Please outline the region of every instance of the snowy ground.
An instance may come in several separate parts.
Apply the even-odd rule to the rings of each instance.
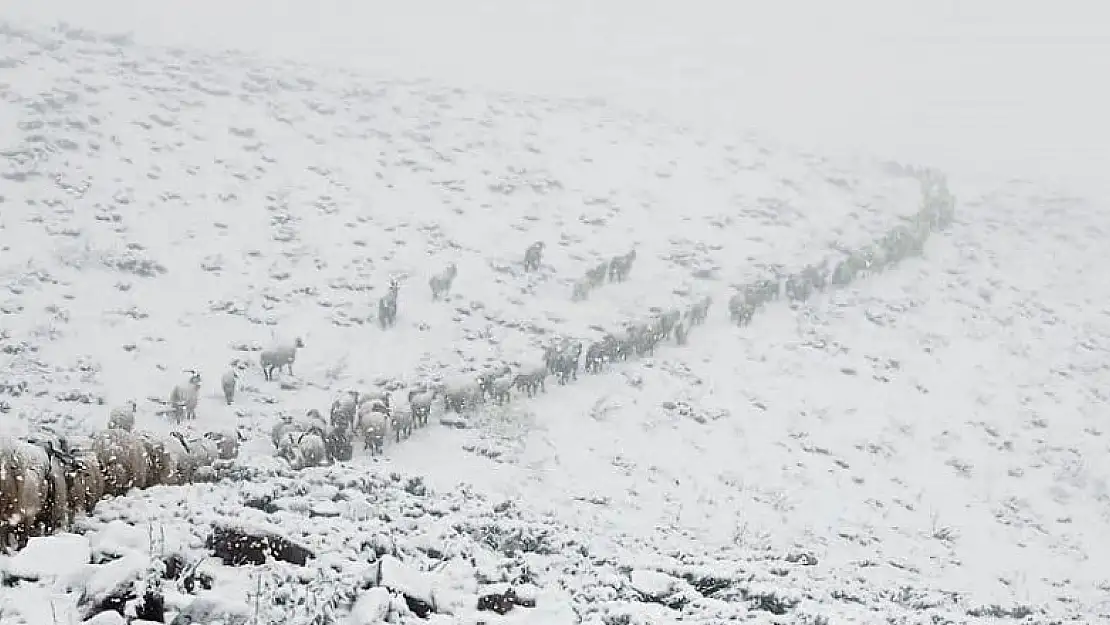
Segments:
[[[245,613],[297,624],[331,608],[311,598],[327,587],[342,614],[383,553],[437,576],[432,601],[447,621],[471,622],[477,583],[528,582],[538,605],[510,612],[509,621],[718,622],[733,616],[764,622],[998,622],[990,618],[1092,621],[1110,618],[1110,579],[1101,560],[1110,517],[1110,448],[1104,435],[1110,290],[1099,277],[1108,218],[1088,203],[1017,182],[1003,189],[959,189],[958,224],[929,242],[925,257],[800,306],[773,305],[744,330],[729,325],[723,308],[731,289],[773,263],[792,269],[869,241],[918,208],[918,183],[876,163],[841,162],[784,151],[763,139],[720,137],[585,101],[554,101],[393,82],[318,67],[128,45],[74,32],[18,31],[0,33],[4,171],[0,191],[0,269],[8,288],[0,303],[0,432],[19,435],[45,425],[83,433],[103,426],[109,406],[138,397],[141,429],[169,429],[157,410],[183,368],[199,368],[207,379],[196,428],[236,426],[252,434],[234,481],[146,491],[105,503],[83,526],[95,561],[126,554],[118,568],[139,576],[152,555],[197,557],[210,524],[225,519],[271,523],[322,554],[307,566],[210,567],[221,593]],[[295,475],[276,469],[266,434],[278,415],[325,407],[337,392],[388,377],[413,382],[493,358],[536,360],[540,343],[556,333],[583,338],[703,293],[716,298],[709,320],[682,349],[669,344],[647,359],[476,415],[465,431],[435,425],[388,449],[384,458]],[[31,623],[70,622],[85,577],[117,575],[102,564],[49,581],[0,588],[1,616]],[[630,282],[601,287],[585,302],[571,302],[571,284],[599,260],[634,247],[639,251]],[[266,383],[255,365],[259,346],[296,334],[306,339],[293,376]],[[234,358],[253,363],[236,406],[224,407],[216,380]],[[398,326],[383,332],[374,321],[377,300],[393,276],[402,278]],[[449,302],[432,302],[426,280],[452,261],[460,273]],[[542,271],[522,273],[523,249],[537,239],[548,243]]]

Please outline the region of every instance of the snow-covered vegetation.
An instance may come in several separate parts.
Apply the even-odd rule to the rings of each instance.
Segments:
[[[718,136],[592,101],[561,101],[409,83],[238,55],[154,48],[66,27],[28,31],[8,25],[0,33],[3,169],[0,173],[0,447],[0,524],[23,549],[0,561],[0,622],[348,623],[411,622],[643,623],[748,621],[783,623],[1093,622],[1110,616],[1110,577],[1099,554],[1110,524],[1110,450],[1103,435],[1110,292],[1097,277],[1108,218],[1082,200],[1050,194],[1029,183],[962,191],[958,207],[944,177],[930,169],[792,153],[757,137]],[[104,497],[86,516],[74,473],[89,462],[102,468]],[[57,519],[43,503],[68,487],[74,519]],[[93,458],[75,451],[88,436]]]

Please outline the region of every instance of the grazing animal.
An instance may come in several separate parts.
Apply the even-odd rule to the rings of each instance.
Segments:
[[[0,550],[17,549],[23,546],[34,531],[38,522],[48,507],[46,476],[49,470],[41,449],[23,441],[4,439],[0,441]]]
[[[373,455],[379,455],[383,452],[384,440],[388,433],[389,423],[389,417],[387,413],[376,411],[368,411],[360,415],[358,426],[364,438],[364,449],[369,449]]]
[[[301,337],[296,337],[292,344],[278,345],[262,351],[260,358],[260,364],[266,380],[272,380],[274,370],[280,371],[282,367],[287,367],[290,375],[293,375],[293,365],[295,360],[297,349],[306,347]]]
[[[28,441],[34,460],[33,468],[38,472],[44,486],[44,506],[36,522],[36,526],[42,534],[50,534],[68,527],[72,520],[73,514],[68,504],[69,500],[65,470],[71,456],[64,441],[60,437],[46,433],[41,433],[31,437]]]
[[[408,400],[411,407],[416,427],[423,427],[427,425],[433,403],[438,393],[437,389],[432,388],[425,391],[411,390],[408,395]]]
[[[104,480],[104,490],[106,494],[116,496],[122,495],[132,488],[144,488],[148,483],[148,469],[147,450],[139,438],[130,432],[114,429],[96,432],[92,437],[91,446],[101,470]]]
[[[437,300],[442,296],[449,294],[454,280],[457,275],[457,266],[452,261],[443,271],[429,279],[429,285],[431,289],[433,300]]]
[[[299,432],[304,431],[305,427],[301,424],[295,422],[292,416],[288,415],[282,415],[279,421],[271,428],[271,441],[275,448],[280,448],[282,442],[287,434],[291,432]]]
[[[237,430],[235,431],[215,431],[205,432],[203,436],[204,438],[213,442],[217,450],[217,458],[220,460],[232,460],[237,458],[239,450],[240,444],[244,439],[243,434]]]
[[[598,265],[586,272],[585,279],[590,288],[597,288],[604,284],[610,272],[610,261],[604,260]]]
[[[674,326],[674,332],[676,343],[681,346],[687,345],[688,331],[686,324],[679,322]]]
[[[580,302],[588,299],[591,286],[588,280],[583,279],[575,282],[573,286],[572,297],[572,301]]]
[[[329,459],[333,462],[339,461],[343,462],[351,460],[353,456],[353,433],[352,428],[335,427],[333,426],[326,431],[324,441]]]
[[[465,376],[452,381],[446,387],[443,394],[444,398],[444,409],[459,414],[481,403],[484,392],[477,380]]]
[[[737,293],[732,296],[728,303],[729,314],[731,320],[741,326],[749,325],[754,315],[756,309],[756,305],[750,301],[743,293]]]
[[[67,493],[69,497],[69,509],[75,514],[88,514],[92,512],[96,503],[105,495],[104,479],[95,455],[88,449],[71,449],[71,459],[66,469]]]
[[[359,395],[357,391],[348,391],[333,401],[330,411],[330,425],[335,428],[349,429],[352,428],[356,417],[359,404]]]
[[[506,373],[491,380],[489,386],[489,393],[491,398],[499,405],[509,402],[511,399],[511,390],[513,386],[514,378],[508,371]]]
[[[699,325],[705,322],[712,302],[712,296],[706,295],[691,306],[686,315],[690,325]]]
[[[199,397],[199,389],[201,385],[201,375],[194,370],[186,370],[191,374],[186,383],[177,385],[172,389],[169,399],[169,404],[175,418],[179,423],[183,418],[196,419],[196,409]]]
[[[164,436],[150,432],[140,432],[137,436],[143,445],[148,465],[147,487],[160,484],[165,485],[180,485],[190,482],[192,478],[192,463],[188,450],[182,440],[176,436]]]
[[[391,420],[391,425],[395,433],[395,441],[399,443],[402,437],[407,439],[412,433],[414,425],[414,414],[411,405],[406,403],[398,406],[392,411]]]
[[[526,249],[524,259],[524,267],[525,271],[533,271],[539,269],[542,261],[542,255],[545,245],[543,241],[537,241],[532,244]]]
[[[134,428],[135,418],[137,411],[137,404],[135,400],[129,400],[125,406],[120,406],[112,408],[109,415],[108,426],[109,429],[118,429],[130,431]]]
[[[533,367],[515,376],[513,380],[513,386],[519,390],[523,390],[529,397],[533,397],[541,390],[546,391],[545,382],[548,372],[548,366],[540,364]]]
[[[379,298],[378,305],[378,317],[380,325],[384,329],[391,327],[395,325],[397,313],[397,307],[399,291],[400,286],[397,280],[391,279],[389,285],[389,289],[386,295]]]
[[[623,255],[613,257],[610,261],[609,268],[609,275],[610,281],[623,282],[628,278],[637,254],[635,249],[634,249]]]
[[[234,369],[230,369],[221,376],[221,385],[227,405],[232,405],[237,387],[238,375],[237,371]]]

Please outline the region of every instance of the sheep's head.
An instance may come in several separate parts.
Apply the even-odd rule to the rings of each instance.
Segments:
[[[294,342],[294,346],[297,348],[304,348],[305,344],[302,337],[296,337],[295,341]]]

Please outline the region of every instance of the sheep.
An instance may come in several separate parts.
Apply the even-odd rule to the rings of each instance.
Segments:
[[[306,347],[302,337],[296,337],[292,343],[273,346],[270,348],[262,351],[260,357],[260,365],[266,380],[272,380],[274,370],[280,371],[282,367],[288,367],[289,374],[293,376],[293,366],[295,359],[297,349]]]
[[[489,392],[492,398],[500,405],[510,401],[511,397],[511,390],[513,386],[514,378],[508,371],[506,373],[490,381],[489,388]]]
[[[525,271],[533,271],[539,269],[542,261],[542,255],[545,245],[543,241],[536,241],[526,249],[524,259],[524,267]]]
[[[194,370],[187,370],[191,375],[186,383],[175,385],[171,392],[169,399],[169,404],[176,421],[180,423],[182,418],[195,419],[201,381],[201,375]]]
[[[600,264],[587,271],[585,275],[586,284],[591,288],[597,288],[604,284],[610,271],[610,261],[604,259]]]
[[[572,301],[579,302],[584,301],[588,299],[591,286],[587,280],[584,279],[575,281],[573,285],[572,296]]]
[[[408,393],[408,401],[413,413],[415,423],[417,427],[422,427],[427,425],[432,405],[438,393],[438,389],[431,389],[420,391],[413,389]]]
[[[104,480],[105,494],[116,496],[124,494],[133,487],[142,488],[148,484],[148,462],[146,449],[140,440],[130,432],[114,429],[95,433],[92,437],[91,447],[97,458]]]
[[[49,433],[39,433],[29,438],[25,450],[32,461],[30,466],[32,471],[37,472],[43,487],[43,507],[35,523],[41,534],[50,534],[68,527],[72,519],[67,488],[66,470],[70,457],[67,446],[61,438]]]
[[[491,386],[494,379],[502,376],[511,374],[511,369],[509,365],[502,365],[498,366],[490,366],[481,371],[477,376],[478,385],[482,392],[484,398],[491,393]]]
[[[105,495],[105,485],[104,478],[95,454],[89,449],[70,449],[71,459],[66,469],[66,478],[69,509],[75,514],[89,514],[93,511],[95,504]]]
[[[703,324],[708,316],[708,312],[712,303],[712,296],[706,295],[691,306],[685,315],[691,326]]]
[[[513,386],[520,390],[524,390],[530,398],[535,395],[540,389],[546,392],[545,381],[548,374],[548,369],[544,364],[539,364],[515,376],[513,380]]]
[[[300,432],[305,430],[304,425],[294,422],[291,415],[282,415],[279,421],[275,424],[271,430],[271,440],[275,448],[279,448],[286,434],[290,432]]]
[[[356,391],[347,391],[332,402],[329,417],[331,426],[337,428],[350,429],[354,423],[360,401],[359,393]]]
[[[326,431],[324,440],[327,454],[330,461],[349,461],[353,456],[353,443],[352,445],[353,432],[351,427],[335,427],[333,426]]]
[[[688,329],[686,323],[680,322],[674,326],[674,332],[676,343],[681,346],[685,346],[687,344],[688,334]]]
[[[391,417],[391,426],[395,433],[395,441],[399,443],[402,437],[407,438],[412,434],[414,423],[414,414],[411,404],[399,404],[392,412]]]
[[[221,376],[221,385],[227,405],[232,405],[237,387],[238,373],[236,369],[230,369]]]
[[[367,411],[360,415],[358,427],[364,438],[364,449],[370,449],[373,455],[379,455],[382,453],[384,441],[388,433],[389,424],[388,415],[385,413],[377,411]]]
[[[137,410],[137,402],[134,400],[129,400],[125,406],[119,406],[111,408],[107,427],[111,429],[119,429],[127,431],[131,431],[134,427]]]
[[[214,478],[213,466],[219,457],[219,450],[215,441],[204,436],[186,438],[181,432],[174,432],[170,434],[179,440],[187,455],[186,461],[192,481],[210,480]]]
[[[359,407],[377,402],[384,404],[387,409],[389,408],[391,400],[390,394],[386,391],[382,390],[375,391],[363,392],[358,394],[358,401]]]
[[[287,432],[281,441],[277,455],[290,463],[291,468],[299,470],[304,468],[323,465],[328,459],[327,447],[324,440],[324,435],[319,429],[314,427],[310,430],[299,432]]]
[[[0,550],[19,549],[31,535],[36,523],[46,509],[46,498],[45,469],[40,463],[39,449],[22,441],[6,439],[0,441]]]
[[[389,289],[387,294],[379,299],[378,304],[378,316],[381,327],[385,329],[394,325],[396,321],[397,309],[397,304],[399,292],[399,284],[396,279],[391,279],[389,285]]]
[[[636,250],[634,249],[623,255],[615,256],[610,260],[609,267],[609,280],[615,282],[623,282],[628,278],[637,254]]]
[[[429,285],[431,289],[433,301],[438,299],[442,296],[448,295],[453,285],[453,281],[457,275],[457,265],[452,261],[443,271],[429,279]]]
[[[469,408],[481,403],[483,392],[477,381],[464,377],[449,384],[444,391],[444,410],[452,410],[458,414]]]
[[[213,442],[217,450],[217,458],[220,460],[232,460],[238,457],[239,447],[244,438],[242,433],[237,430],[235,431],[213,431],[205,432],[203,437]]]
[[[756,309],[754,304],[749,301],[745,294],[741,293],[736,293],[730,299],[728,303],[729,314],[731,320],[741,326],[744,326],[750,323]]]
[[[144,446],[148,468],[147,487],[157,485],[180,485],[190,482],[192,478],[193,461],[190,457],[188,448],[182,437],[171,435],[165,436],[151,432],[141,432],[136,434]]]

